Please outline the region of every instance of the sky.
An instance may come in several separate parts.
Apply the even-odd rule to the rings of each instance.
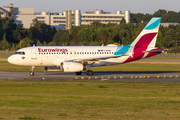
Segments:
[[[103,9],[108,12],[110,12],[115,15],[115,11],[120,10],[120,11],[129,10],[131,14],[132,13],[142,13],[146,14],[147,13],[152,14],[160,9],[164,9],[168,11],[172,11],[179,12],[180,10],[180,0],[0,0],[0,7],[6,6],[10,4],[10,3],[14,4],[14,7],[19,7],[26,8],[26,7],[30,8],[34,8],[34,11],[37,12],[45,11],[56,12],[64,12],[66,9],[71,10],[77,10],[75,9],[81,10],[81,13],[85,13],[87,11],[94,11],[94,9]]]

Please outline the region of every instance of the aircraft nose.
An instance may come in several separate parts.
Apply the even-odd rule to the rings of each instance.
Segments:
[[[8,62],[12,64],[13,64],[13,59],[11,55],[9,58],[8,56]]]

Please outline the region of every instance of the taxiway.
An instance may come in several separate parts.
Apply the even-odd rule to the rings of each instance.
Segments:
[[[80,76],[76,75],[73,73],[68,73],[50,72],[35,72],[35,75],[30,77],[29,72],[19,71],[0,71],[0,80],[50,80],[48,81],[55,80],[85,80],[104,81],[132,81],[151,82],[165,82],[176,83],[180,83],[180,72],[95,72],[93,76],[87,76],[85,72],[81,75]]]

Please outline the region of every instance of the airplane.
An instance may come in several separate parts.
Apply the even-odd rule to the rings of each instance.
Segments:
[[[114,65],[126,63],[146,58],[165,52],[165,50],[164,49],[155,47],[156,42],[158,34],[161,18],[157,17],[153,17],[150,21],[138,36],[130,45],[124,46],[119,46],[112,44],[110,44],[106,46],[38,46],[26,47],[18,50],[15,54],[11,55],[8,59],[8,62],[15,65],[26,66],[31,66],[31,70],[30,75],[33,76],[34,74],[34,70],[35,66],[43,66],[46,71],[50,71],[71,72],[75,72],[76,75],[81,75],[82,71],[86,71],[87,70],[86,74],[90,76],[91,76],[95,73],[90,69],[92,67]]]

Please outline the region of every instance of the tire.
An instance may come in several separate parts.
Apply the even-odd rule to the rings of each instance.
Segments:
[[[34,72],[30,72],[30,74],[29,72],[30,76],[34,76]]]
[[[87,75],[92,76],[93,75],[93,71],[92,70],[88,70],[87,73]]]

